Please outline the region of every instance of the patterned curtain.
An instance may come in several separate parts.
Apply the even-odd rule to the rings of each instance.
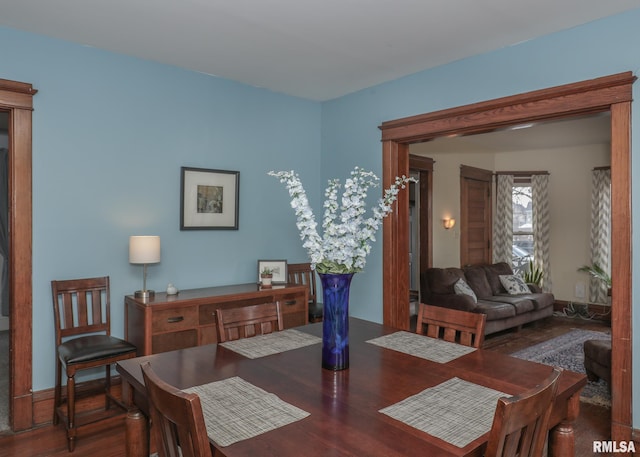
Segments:
[[[599,265],[605,272],[610,273],[610,242],[611,238],[610,234],[611,204],[611,174],[610,169],[594,169],[592,175],[591,231],[591,263]],[[607,303],[608,293],[608,287],[602,280],[591,277],[589,287],[589,297],[591,302],[600,303]]]
[[[513,175],[497,175],[497,187],[496,218],[493,225],[493,262],[506,262],[511,266],[513,254],[512,250],[513,240],[513,208],[512,191],[514,179]]]
[[[548,188],[549,184],[549,175],[532,175],[531,179],[532,187],[532,206],[533,226],[534,248],[534,260],[535,266],[541,269],[543,273],[542,289],[546,292],[551,292],[552,288],[550,261],[550,217]]]

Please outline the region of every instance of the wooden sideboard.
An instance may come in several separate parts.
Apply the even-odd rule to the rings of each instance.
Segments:
[[[284,327],[289,328],[308,324],[308,288],[303,285],[275,285],[271,288],[263,288],[257,284],[245,284],[183,290],[176,295],[168,295],[164,293],[156,293],[154,297],[146,300],[129,295],[125,297],[125,338],[138,347],[138,356],[151,354],[218,342],[216,309],[252,305],[270,302],[279,302],[282,310]]]

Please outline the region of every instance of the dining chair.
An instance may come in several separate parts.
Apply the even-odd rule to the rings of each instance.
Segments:
[[[148,360],[141,365],[149,406],[152,429],[156,442],[159,457],[213,457],[207,433],[200,397],[194,393],[187,393],[163,381],[152,368]]]
[[[472,347],[481,348],[484,341],[484,331],[486,319],[486,315],[481,313],[475,313],[420,303],[416,329],[417,333]]]
[[[556,367],[550,375],[539,385],[522,394],[510,397],[502,397],[498,401],[486,450],[485,457],[543,457],[547,439],[549,422],[558,382],[562,369]]]
[[[283,330],[283,322],[281,310],[279,302],[275,302],[221,309],[221,308],[216,309],[218,330],[219,338],[219,342],[223,342],[265,334]]]
[[[294,284],[307,285],[309,292],[309,296],[308,309],[309,317],[308,319],[310,323],[319,322],[323,320],[323,305],[317,301],[316,277],[315,270],[311,269],[311,263],[290,263],[288,266],[288,282]]]
[[[109,276],[93,278],[51,281],[54,312],[56,347],[56,381],[54,393],[54,403],[53,422],[56,426],[61,419],[66,427],[69,452],[74,450],[76,437],[80,429],[107,426],[115,420],[121,420],[126,408],[124,404],[111,393],[111,365],[121,360],[136,357],[136,346],[110,335],[110,287]],[[109,414],[82,415],[82,420],[76,416],[76,399],[75,376],[78,371],[105,366],[105,410],[110,411],[112,402],[123,410],[121,414],[116,414],[114,410]],[[63,367],[67,376],[66,389],[66,412],[62,400],[62,371]]]

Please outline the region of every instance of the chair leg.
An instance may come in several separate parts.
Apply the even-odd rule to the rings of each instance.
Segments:
[[[56,362],[56,382],[54,392],[54,397],[53,420],[53,425],[57,425],[59,422],[58,414],[57,413],[57,409],[61,404],[61,364],[58,359]]]
[[[105,379],[105,410],[109,410],[109,409],[111,405],[111,367],[110,365],[106,365],[105,370],[106,368]]]
[[[73,452],[75,447],[76,430],[75,425],[75,381],[74,376],[68,376],[67,381],[67,415],[68,419],[67,428],[67,432],[68,448],[69,452]]]

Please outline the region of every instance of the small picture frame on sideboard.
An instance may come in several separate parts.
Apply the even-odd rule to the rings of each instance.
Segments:
[[[260,284],[260,276],[262,271],[266,268],[272,271],[272,284],[285,284],[287,281],[287,260],[258,260],[258,271],[257,269],[258,277],[258,281]]]

